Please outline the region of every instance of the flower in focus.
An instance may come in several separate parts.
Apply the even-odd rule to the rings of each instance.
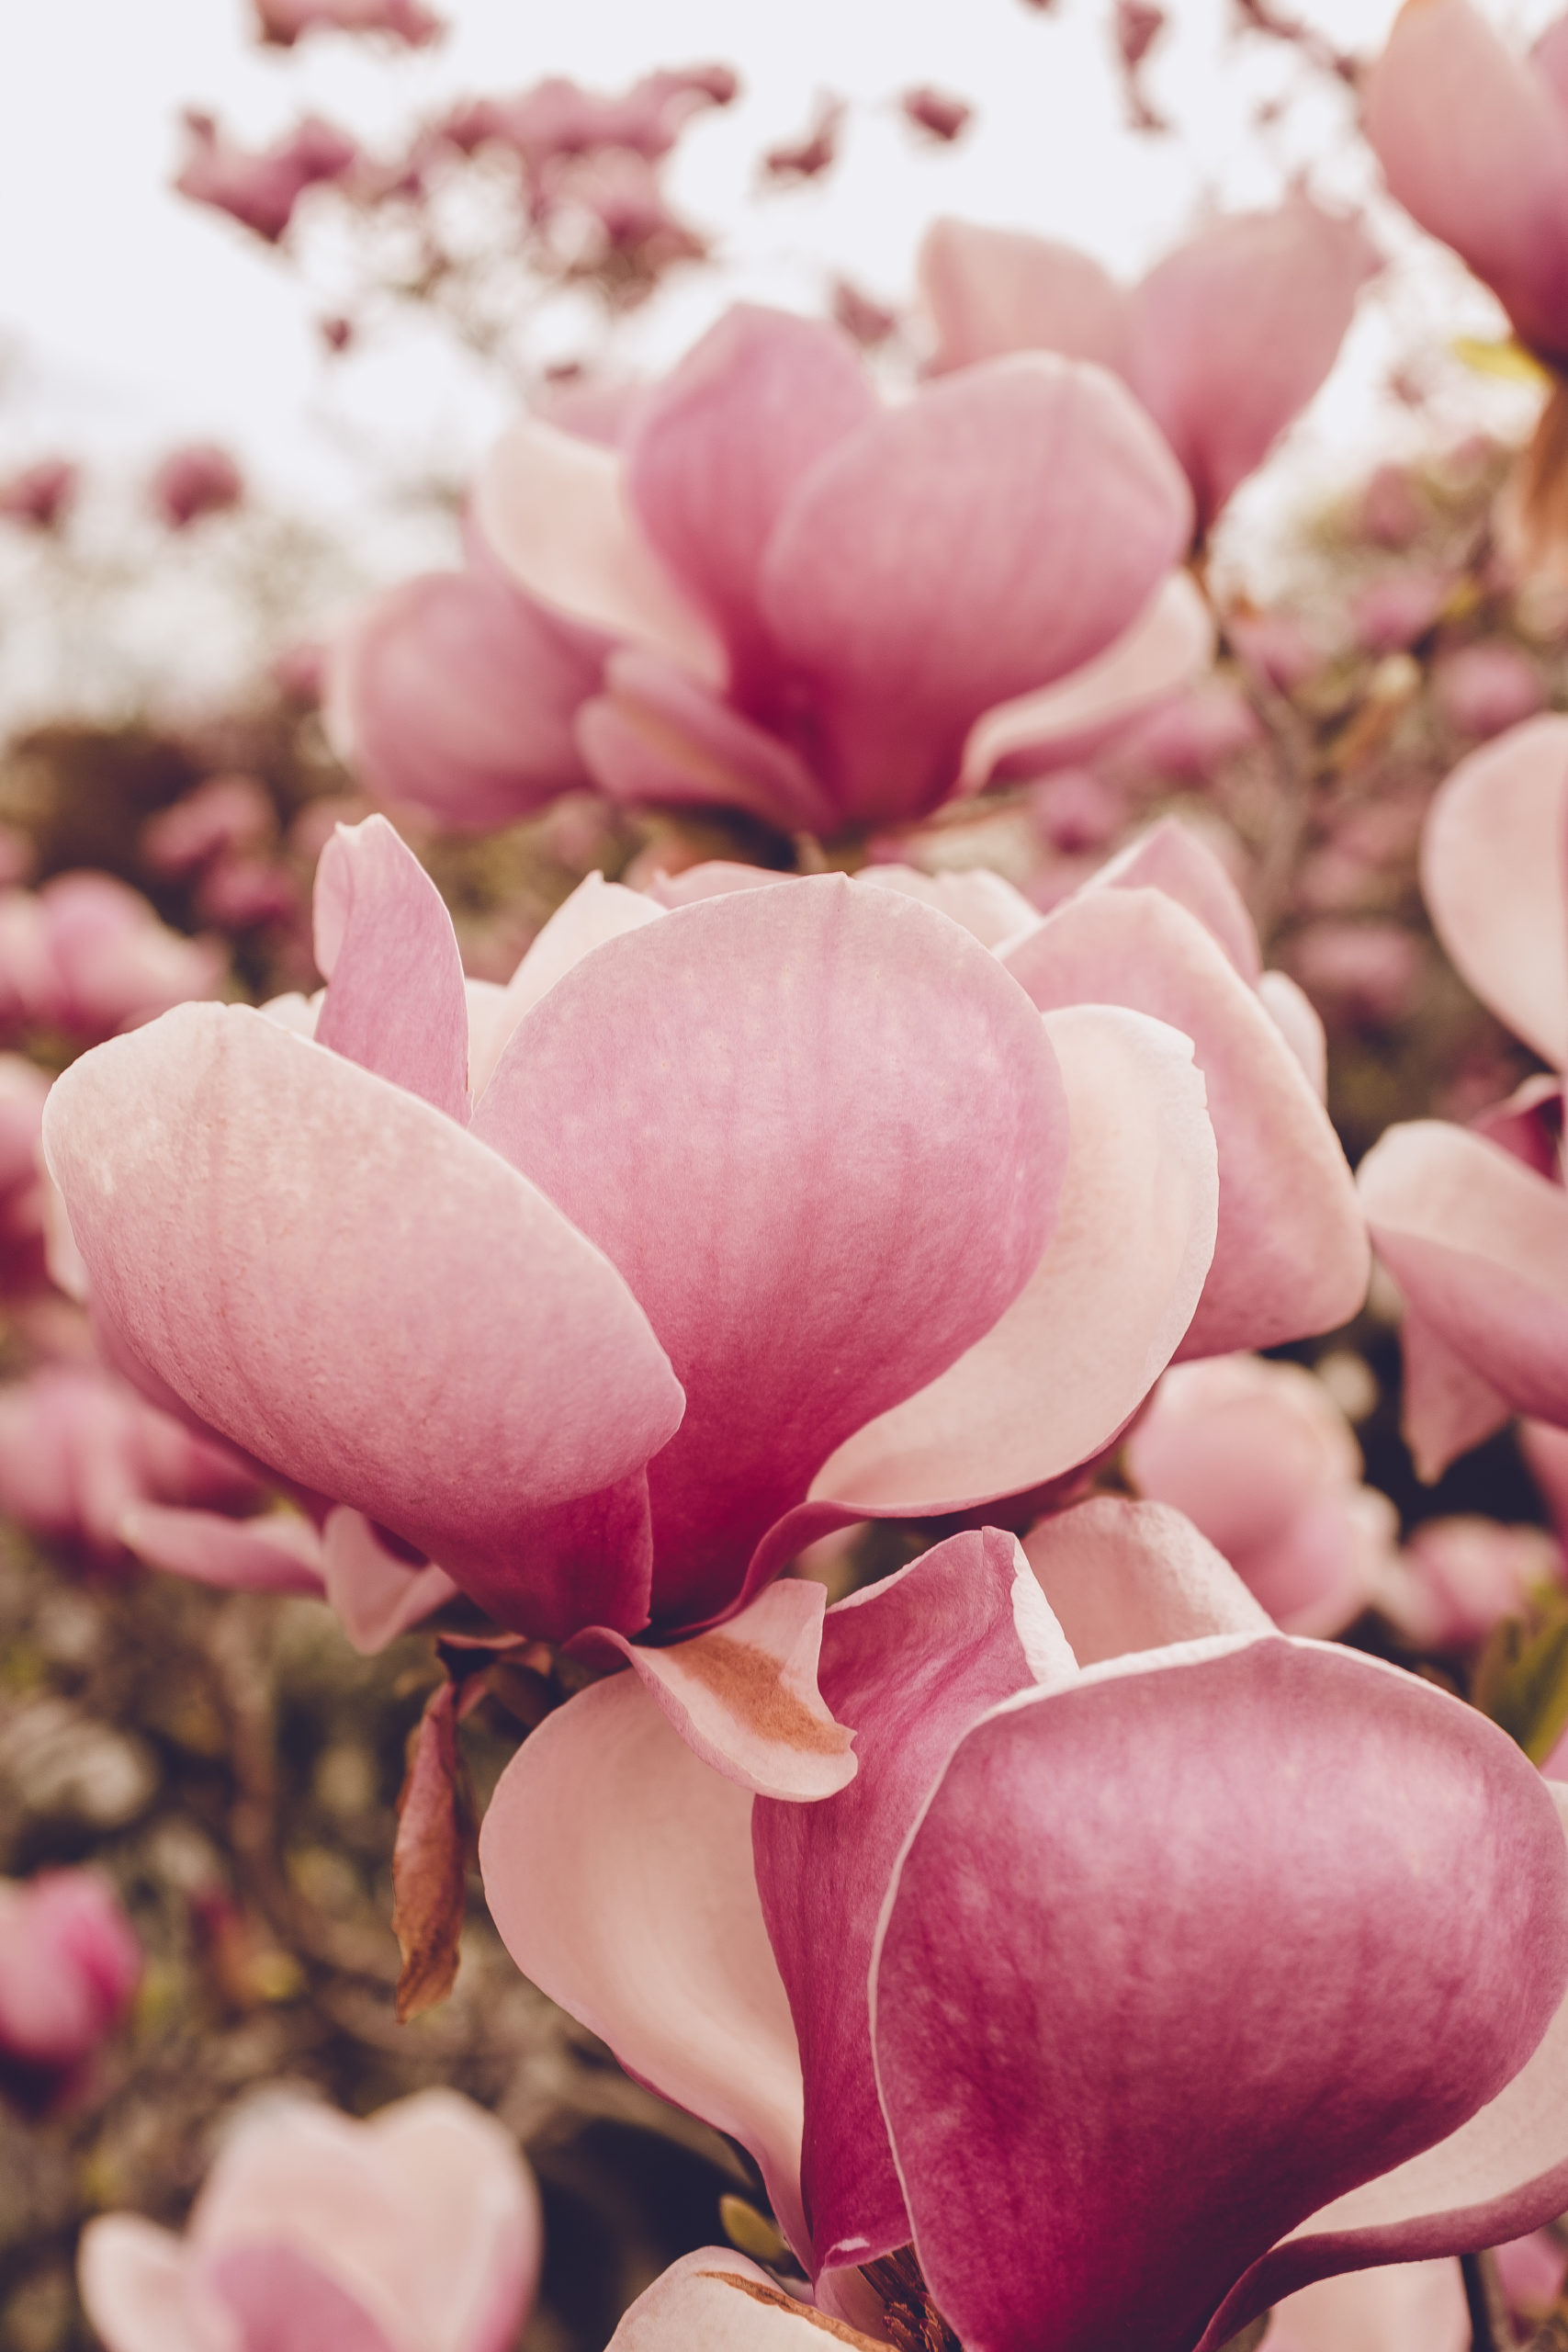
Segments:
[[[236,464],[228,452],[214,444],[197,443],[175,450],[159,465],[149,489],[153,512],[170,529],[180,530],[208,514],[230,510],[241,503],[244,494],[243,480]]]
[[[274,2352],[314,2352],[327,2345],[360,2352],[507,2352],[535,2294],[541,2257],[541,2220],[536,2188],[510,2132],[468,2098],[436,2088],[394,2103],[361,2122],[296,2096],[269,2098],[242,2119],[223,2144],[181,2238],[136,2216],[115,2213],[90,2221],[81,2241],[77,2275],[88,2316],[108,2352],[201,2352],[211,2344],[266,2345]]]
[[[1378,265],[1374,251],[1359,224],[1329,215],[1299,193],[1273,210],[1221,219],[1180,245],[1131,290],[1119,287],[1097,259],[1078,249],[1029,234],[942,219],[927,232],[920,256],[920,282],[937,330],[936,369],[963,371],[1008,353],[1050,351],[1116,370],[1159,427],[1191,481],[1201,537],[1326,378],[1351,321],[1357,294]]]
[[[1042,1522],[1023,1546],[993,1530],[961,1534],[827,1612],[819,1666],[824,1694],[857,1728],[858,1777],[818,1804],[754,1800],[702,1767],[629,1676],[598,1683],[545,1722],[505,1770],[480,1832],[491,1911],[524,1973],[605,2040],[633,2073],[748,2146],[823,2312],[880,2335],[883,2309],[970,2346],[1214,2352],[1269,2304],[1340,2267],[1462,2251],[1520,2234],[1560,2210],[1568,2182],[1568,1853],[1555,1793],[1507,1737],[1453,1697],[1374,1660],[1278,1634],[1225,1563],[1173,1510],[1101,1498]],[[623,2346],[747,2341],[752,2286],[711,2252],[676,2267],[626,2322]]]
[[[128,1918],[108,1883],[91,1870],[62,1869],[43,1871],[26,1883],[0,1881],[0,2083],[26,2105],[48,2105],[68,2098],[81,2084],[87,2063],[124,2020],[140,1978],[142,1954]]]

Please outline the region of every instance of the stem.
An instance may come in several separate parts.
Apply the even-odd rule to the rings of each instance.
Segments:
[[[1517,2342],[1498,2277],[1495,2258],[1491,2252],[1475,2252],[1461,2256],[1461,2267],[1471,2324],[1472,2352],[1517,2352]]]

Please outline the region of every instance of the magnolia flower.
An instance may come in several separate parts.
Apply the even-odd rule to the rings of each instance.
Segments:
[[[0,516],[42,532],[55,530],[63,523],[75,498],[79,482],[79,468],[72,460],[59,458],[39,460],[0,482]]]
[[[414,0],[254,0],[258,33],[264,43],[290,48],[304,35],[321,28],[352,33],[384,33],[411,47],[426,46],[445,31],[444,21]]]
[[[1495,736],[1533,716],[1546,701],[1545,688],[1537,664],[1519,648],[1503,643],[1477,643],[1457,649],[1434,665],[1433,688],[1438,706],[1453,726],[1479,740]]]
[[[49,1091],[49,1080],[36,1065],[17,1054],[0,1054],[0,1295],[11,1295],[35,1288],[43,1278],[45,1262],[45,1212],[39,1160],[43,1108]]]
[[[397,2102],[361,2122],[293,2095],[261,2101],[224,2142],[182,2238],[134,2215],[112,2214],[89,2221],[82,2239],[77,2267],[83,2301],[107,2352],[231,2352],[264,2343],[274,2352],[312,2352],[326,2344],[364,2352],[507,2352],[536,2290],[542,2246],[538,2192],[510,2133],[469,2099],[437,2088]]]
[[[500,561],[545,608],[617,638],[604,688],[579,715],[578,741],[593,776],[614,799],[737,806],[791,833],[909,821],[980,780],[964,752],[975,721],[1062,681],[1061,695],[1089,679],[1079,726],[1146,694],[1151,663],[1169,686],[1194,661],[1194,589],[1177,589],[1175,631],[1159,592],[1190,537],[1190,502],[1178,468],[1134,403],[1103,372],[1037,353],[1003,359],[885,408],[851,343],[829,325],[746,307],[731,311],[637,411],[621,451],[593,447],[534,417],[512,427],[480,476],[476,522]],[[1054,707],[1041,716],[1040,732],[1061,731]]]
[[[141,1949],[118,1899],[106,1881],[88,1869],[43,1871],[28,1883],[0,1881],[0,2080],[33,2104],[69,2096],[94,2053],[118,2029],[129,2009],[141,1972]]]
[[[188,109],[185,119],[191,151],[175,186],[186,198],[226,212],[269,243],[277,243],[288,228],[299,198],[310,185],[344,178],[358,159],[358,150],[350,139],[316,117],[307,117],[288,136],[265,151],[248,152],[228,140],[209,115]]]
[[[164,926],[141,895],[107,873],[83,872],[59,876],[36,892],[19,888],[0,891],[0,1031],[13,1035],[36,1027],[57,1029],[83,1042],[95,1042],[159,1014],[175,1003],[214,993],[224,969],[223,951],[215,941],[186,939]]]
[[[181,530],[206,514],[233,508],[243,502],[245,487],[239,468],[229,453],[216,444],[191,444],[172,452],[156,469],[150,487],[150,498],[154,513],[170,529]]]
[[[1359,224],[1326,214],[1303,195],[1293,195],[1276,210],[1223,218],[1181,244],[1130,291],[1116,284],[1098,260],[1076,248],[1028,234],[941,219],[927,232],[919,263],[922,289],[937,330],[936,370],[967,369],[1008,353],[1050,351],[1113,369],[1125,380],[1179,458],[1192,486],[1199,535],[1205,533],[1238,485],[1261,464],[1276,439],[1326,379],[1348,327],[1359,288],[1379,265]]]
[[[900,2340],[942,2341],[926,2298],[966,2347],[1213,2352],[1275,2301],[1332,2271],[1483,2246],[1539,2225],[1568,2198],[1568,1863],[1560,1799],[1503,1733],[1457,1699],[1376,1660],[1278,1634],[1225,1563],[1174,1511],[1101,1498],[1042,1523],[1024,1548],[993,1530],[962,1534],[829,1611],[822,1630],[821,1686],[857,1734],[856,1781],[815,1805],[754,1800],[701,1766],[630,1676],[599,1682],[545,1722],[506,1769],[480,1831],[491,1916],[524,1973],[606,2041],[634,2075],[741,2141],[758,2161],[780,2224],[814,2282],[815,2310],[712,2251],[676,2267],[624,2324],[625,2348],[807,2337],[828,2314],[876,2329],[880,2297],[911,2321]]]
[[[617,96],[589,91],[566,77],[549,76],[513,97],[475,101],[457,110],[443,126],[446,139],[468,152],[489,141],[513,147],[535,178],[557,157],[620,148],[655,162],[670,153],[688,120],[707,107],[728,107],[737,96],[739,84],[731,67],[715,63],[682,69],[661,69],[644,76]]]
[[[1423,1646],[1438,1649],[1463,1647],[1482,1640],[1500,1619],[1522,1612],[1533,1593],[1562,1582],[1563,1563],[1560,1544],[1539,1527],[1505,1525],[1482,1516],[1460,1515],[1423,1521],[1402,1554],[1404,1600],[1395,1586],[1390,1611]]]
[[[1387,1497],[1361,1483],[1362,1458],[1350,1424],[1322,1382],[1300,1365],[1243,1355],[1178,1366],[1163,1377],[1148,1408],[1129,1436],[1124,1459],[1140,1493],[1179,1509],[1222,1552],[1276,1623],[1288,1633],[1327,1635],[1341,1630],[1393,1585],[1399,1519]]]
[[[1404,1295],[1404,1430],[1423,1476],[1432,1476],[1519,1411],[1568,1427],[1568,1200],[1562,1190],[1561,1078],[1533,1079],[1467,1129],[1431,1120],[1392,1126],[1362,1163],[1359,1182],[1376,1249]],[[1460,974],[1486,1005],[1558,1073],[1568,1056],[1568,929],[1562,844],[1568,834],[1568,718],[1551,715],[1529,720],[1463,760],[1434,797],[1421,842],[1421,880],[1434,928]]]

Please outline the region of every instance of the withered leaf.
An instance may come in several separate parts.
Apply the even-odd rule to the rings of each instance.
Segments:
[[[408,2022],[445,1998],[456,1979],[464,1915],[472,1809],[457,1735],[458,1687],[448,1680],[431,1695],[412,1741],[407,1771],[398,1803],[399,1824],[393,1852],[393,1923],[403,1961],[396,1995],[398,2022]]]

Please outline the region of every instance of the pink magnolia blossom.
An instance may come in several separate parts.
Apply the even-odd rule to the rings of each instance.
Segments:
[[[264,43],[290,48],[304,35],[326,28],[353,34],[383,33],[411,47],[425,46],[442,36],[445,21],[414,0],[254,0],[258,33]]]
[[[898,99],[899,110],[911,124],[942,144],[951,143],[960,137],[974,117],[974,107],[967,101],[927,84],[905,91]]]
[[[0,1031],[13,1035],[37,1026],[57,1029],[77,1040],[94,1042],[151,1019],[177,1002],[215,993],[224,969],[223,951],[216,941],[186,938],[165,928],[141,896],[111,876],[92,871],[59,876],[36,892],[17,888],[0,892]]]
[[[1296,194],[1275,210],[1221,219],[1176,249],[1131,290],[1122,288],[1088,253],[1024,232],[991,230],[944,218],[929,230],[920,254],[920,282],[937,329],[936,369],[965,369],[1006,353],[1044,349],[1117,370],[1163,432],[1192,482],[1199,530],[1205,533],[1238,485],[1260,465],[1278,437],[1325,379],[1350,323],[1358,291],[1378,265],[1374,251],[1358,223],[1329,215]]]
[[[1111,752],[1118,766],[1190,783],[1206,782],[1230,762],[1263,742],[1262,729],[1249,701],[1236,686],[1224,680],[1212,680],[1173,696],[1116,738]]]
[[[474,101],[455,111],[444,126],[446,137],[468,152],[490,141],[514,149],[536,181],[553,159],[618,148],[656,162],[670,153],[689,119],[708,107],[728,107],[738,94],[739,82],[732,69],[717,63],[682,69],[661,69],[647,75],[615,96],[589,91],[566,77],[547,77],[512,98]]]
[[[431,2089],[398,2102],[360,2122],[296,2095],[262,2099],[224,2141],[182,2238],[137,2216],[115,2213],[90,2221],[81,2241],[77,2273],[84,2304],[107,2352],[195,2352],[266,2344],[270,2352],[314,2352],[329,2345],[347,2352],[508,2352],[536,2290],[542,2250],[538,2191],[510,2132],[479,2106],[451,2090]]]
[[[264,151],[247,151],[226,138],[209,114],[188,109],[185,118],[191,153],[174,185],[185,197],[227,213],[269,243],[277,243],[288,227],[299,199],[310,186],[343,178],[357,162],[358,151],[352,140],[318,118],[307,117],[288,136]]]
[[[256,850],[273,836],[276,822],[274,802],[264,783],[254,775],[239,772],[210,776],[178,801],[157,812],[141,829],[139,845],[141,856],[158,873],[174,876],[192,873],[224,853]]]
[[[1227,1559],[1277,1623],[1287,1633],[1326,1635],[1339,1632],[1393,1585],[1399,1520],[1389,1498],[1361,1483],[1362,1458],[1349,1423],[1321,1381],[1300,1365],[1232,1355],[1174,1367],[1163,1379],[1126,1443],[1125,1463],[1139,1492],[1179,1509]]]
[[[1560,18],[1524,58],[1517,55],[1471,0],[1420,0],[1402,9],[1365,86],[1362,123],[1394,196],[1426,229],[1452,248],[1499,299],[1521,340],[1549,364],[1568,362],[1568,24]]]
[[[49,1091],[49,1080],[34,1063],[16,1054],[0,1054],[0,1295],[10,1297],[35,1288],[43,1277],[45,1251],[45,1206],[40,1177],[40,1157],[43,1108]]]
[[[239,468],[228,452],[215,444],[195,443],[173,451],[156,469],[149,490],[154,514],[171,529],[180,530],[207,514],[231,509],[243,502],[245,487]]]
[[[141,1973],[141,1953],[131,1926],[108,1883],[89,1869],[45,1871],[25,1883],[0,1880],[0,2082],[34,2105],[68,2097],[79,2085],[88,2062],[125,2019]]]
[[[1455,727],[1479,740],[1493,737],[1535,715],[1546,701],[1546,691],[1538,665],[1518,647],[1497,643],[1474,643],[1445,655],[1434,668],[1433,687],[1439,707]]]
[[[1405,1431],[1423,1476],[1432,1476],[1518,1411],[1568,1428],[1568,1197],[1562,1187],[1561,1076],[1532,1080],[1467,1129],[1429,1120],[1392,1126],[1362,1163],[1359,1186],[1377,1250],[1404,1295]],[[1456,969],[1494,1013],[1560,1074],[1568,1057],[1568,718],[1532,718],[1462,760],[1434,797],[1421,843],[1421,883],[1434,926]]]
[[[1374,1660],[1279,1634],[1225,1563],[1172,1510],[1101,1498],[1041,1523],[1024,1547],[993,1530],[960,1534],[826,1614],[818,1671],[830,1704],[856,1730],[857,1778],[817,1804],[755,1799],[702,1767],[630,1676],[597,1683],[544,1723],[504,1772],[480,1833],[491,1912],[524,1973],[606,2041],[636,2076],[743,2142],[758,2162],[779,2222],[813,2278],[816,2307],[795,2307],[715,2252],[687,2257],[622,2323],[621,2352],[819,2337],[822,2314],[877,2326],[862,2267],[911,2245],[933,2302],[963,2345],[1065,2352],[1214,2352],[1269,2304],[1334,2271],[1470,2249],[1536,2228],[1568,2198],[1568,1862],[1558,1798],[1504,1733],[1447,1693]]]
[[[1485,1517],[1465,1515],[1430,1520],[1418,1527],[1403,1555],[1406,1597],[1390,1609],[1425,1648],[1461,1649],[1483,1639],[1501,1619],[1520,1613],[1533,1592],[1562,1581],[1562,1546],[1540,1527],[1504,1525]]]
[[[0,483],[0,516],[40,531],[54,531],[62,526],[75,498],[79,482],[79,468],[67,459],[44,459],[32,464]]]
[[[884,407],[849,340],[828,325],[755,308],[732,310],[637,410],[622,451],[595,448],[533,417],[511,429],[478,483],[475,519],[501,563],[544,606],[623,641],[609,661],[604,689],[578,717],[578,741],[593,776],[614,799],[738,806],[787,832],[909,821],[957,789],[969,730],[987,713],[1114,656],[1118,642],[1153,626],[1161,588],[1190,535],[1190,504],[1179,470],[1138,409],[1104,373],[1037,353],[1009,357],[923,390],[904,407]]]
[[[1376,654],[1406,650],[1433,629],[1455,585],[1450,574],[1428,568],[1412,568],[1385,574],[1360,590],[1352,603],[1351,620],[1356,639],[1364,649]]]

